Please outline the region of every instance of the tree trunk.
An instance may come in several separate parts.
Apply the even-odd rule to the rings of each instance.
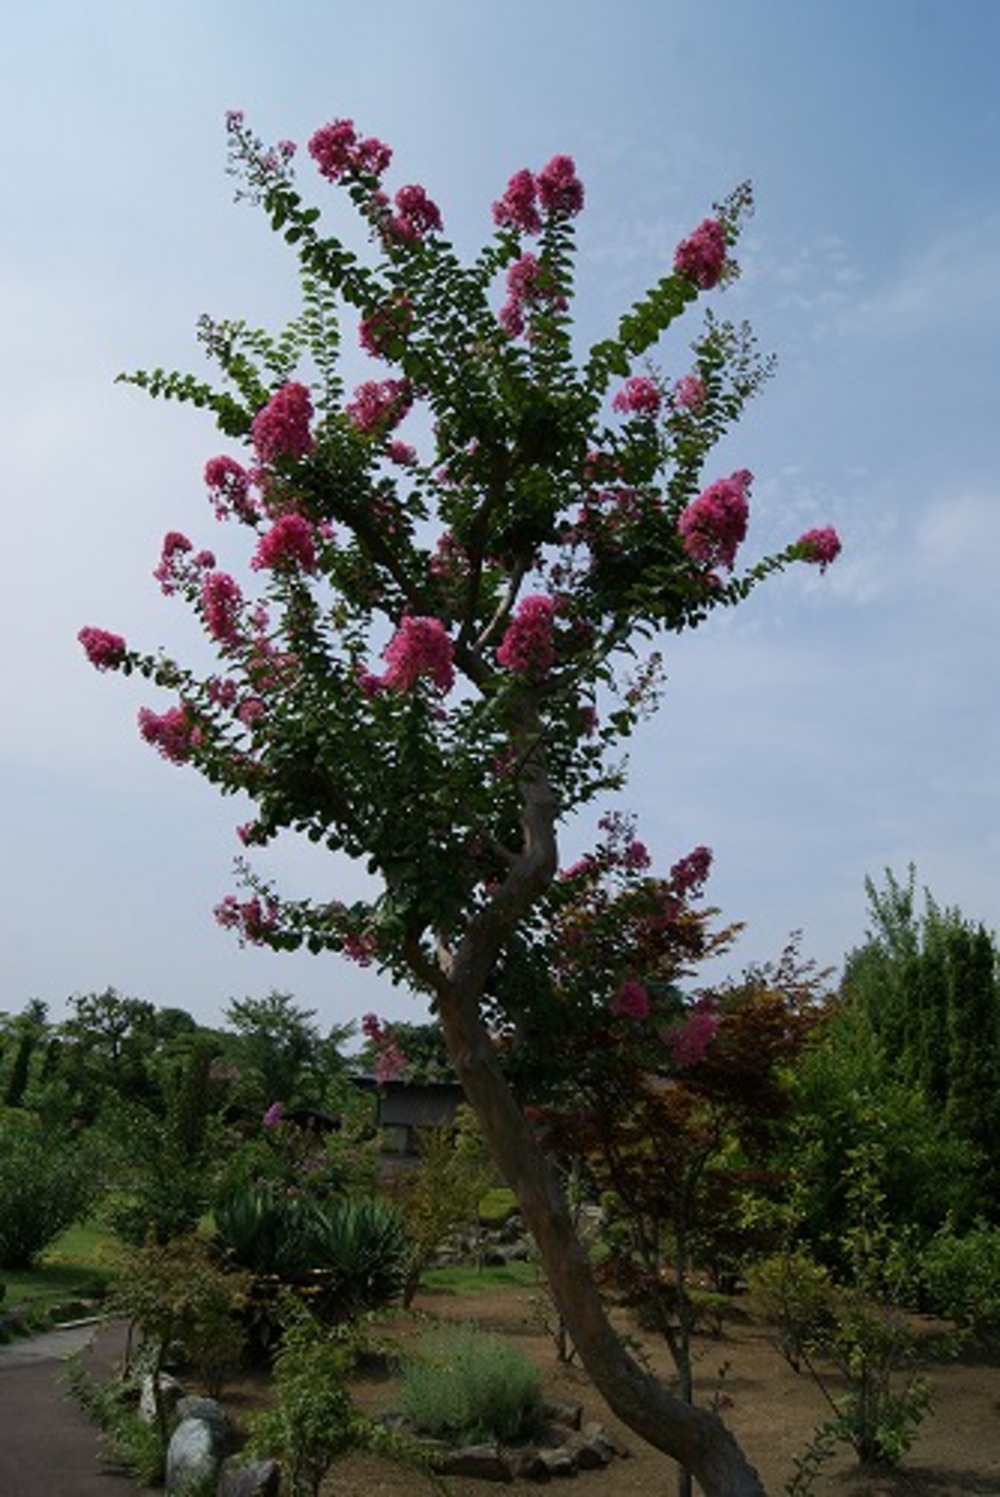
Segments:
[[[633,1359],[609,1321],[557,1176],[542,1152],[498,1066],[491,1042],[478,1015],[478,995],[453,980],[438,983],[438,1011],[453,1063],[501,1171],[518,1198],[523,1217],[535,1241],[556,1304],[590,1379],[615,1414],[637,1435],[672,1458],[695,1477],[707,1497],[764,1497],[764,1487],[734,1438],[715,1413],[689,1405],[673,1395]]]

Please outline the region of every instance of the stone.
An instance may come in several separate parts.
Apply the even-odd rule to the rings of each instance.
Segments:
[[[222,1406],[214,1399],[188,1396],[180,1398],[177,1404],[178,1423],[169,1442],[166,1461],[166,1491],[170,1497],[181,1497],[185,1494],[200,1494],[213,1488],[232,1437],[231,1425]]]
[[[542,1412],[544,1420],[575,1430],[580,1430],[583,1417],[583,1408],[581,1404],[577,1403],[546,1401],[543,1406]]]
[[[216,1428],[223,1437],[228,1436],[230,1429],[230,1422],[223,1407],[216,1399],[195,1395],[186,1395],[179,1399],[176,1406],[176,1415],[179,1420],[193,1419],[207,1423]]]
[[[568,1477],[576,1474],[578,1468],[574,1452],[568,1447],[560,1445],[540,1448],[539,1455],[546,1468],[548,1475],[554,1477]]]
[[[280,1468],[278,1462],[269,1458],[246,1462],[235,1456],[227,1459],[222,1466],[216,1497],[278,1497],[280,1490]]]
[[[609,1453],[609,1457],[628,1458],[631,1453],[629,1447],[621,1440],[597,1421],[588,1421],[582,1425],[582,1433],[585,1439],[597,1449],[606,1449]]]
[[[181,1420],[172,1435],[167,1449],[165,1490],[172,1497],[182,1497],[186,1494],[200,1494],[210,1489],[216,1480],[221,1461],[218,1438],[212,1425],[202,1419],[186,1418]]]
[[[480,1480],[508,1483],[514,1479],[511,1466],[494,1445],[464,1447],[450,1452],[437,1466],[440,1474],[448,1476],[462,1476]]]
[[[164,1411],[168,1418],[174,1418],[179,1400],[183,1397],[183,1388],[181,1383],[169,1373],[160,1373],[159,1384],[160,1397]],[[153,1374],[147,1374],[142,1378],[138,1415],[143,1423],[151,1425],[156,1421],[157,1413],[154,1391],[155,1382]]]

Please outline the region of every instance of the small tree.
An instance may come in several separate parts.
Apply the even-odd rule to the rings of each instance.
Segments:
[[[477,1224],[478,1207],[496,1174],[473,1112],[460,1106],[454,1127],[447,1124],[420,1130],[420,1165],[399,1180],[396,1193],[413,1250],[403,1293],[403,1308],[409,1308],[419,1287],[422,1272],[435,1249],[452,1234]]]
[[[277,338],[236,322],[201,321],[200,336],[222,385],[160,370],[130,376],[141,388],[211,409],[225,434],[250,446],[247,463],[228,453],[209,461],[205,478],[216,515],[250,528],[259,600],[184,535],[168,534],[157,573],[164,591],[186,598],[219,653],[220,668],[203,679],[170,659],[129,649],[122,636],[88,626],[80,639],[96,667],[137,671],[176,695],[165,711],[142,710],[141,735],[172,763],[191,763],[224,791],[248,794],[257,810],[240,835],[250,849],[289,829],[367,864],[382,891],[367,901],[286,901],[247,867],[245,896],[224,899],[218,918],[253,943],[345,952],[429,993],[458,1076],[502,1170],[517,1193],[573,1339],[593,1380],[627,1423],[728,1497],[759,1491],[759,1482],[716,1417],[677,1402],[629,1357],[606,1317],[558,1183],[503,1075],[486,1022],[492,1005],[527,989],[509,975],[538,968],[540,902],[557,875],[559,826],[623,780],[617,751],[654,702],[659,660],[639,654],[644,637],[691,628],[794,560],[827,565],[840,549],[833,530],[815,530],[735,576],[737,553],[746,533],[751,475],[742,469],[701,486],[707,457],[769,373],[748,330],[708,316],[680,378],[662,376],[642,361],[694,300],[735,273],[731,255],[751,198],[741,187],[677,247],[673,267],[578,361],[571,331],[575,223],[585,191],[569,156],[515,174],[493,208],[495,232],[479,255],[464,263],[444,236],[440,209],[418,184],[385,191],[391,149],[339,119],[314,134],[308,150],[323,179],[344,189],[374,246],[366,259],[351,250],[295,189],[290,143],[267,149],[234,111],[227,123],[239,192],[257,202],[300,259],[304,313]],[[338,311],[358,318],[358,336],[380,375],[346,392],[340,375]],[[412,407],[422,409],[421,451],[397,432]],[[532,1004],[541,1029],[549,991],[542,983]]]

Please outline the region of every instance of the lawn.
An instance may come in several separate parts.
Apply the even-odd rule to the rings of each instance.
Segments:
[[[25,1328],[36,1328],[54,1319],[70,1318],[87,1313],[93,1302],[100,1299],[112,1274],[113,1238],[107,1230],[90,1223],[72,1226],[50,1245],[31,1268],[0,1270],[0,1280],[6,1291],[0,1302],[0,1338],[3,1334],[3,1316],[18,1312],[18,1323]]]

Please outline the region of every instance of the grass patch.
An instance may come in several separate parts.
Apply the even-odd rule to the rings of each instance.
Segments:
[[[477,1267],[473,1265],[460,1265],[429,1269],[422,1274],[421,1283],[425,1289],[437,1293],[462,1295],[507,1288],[534,1287],[538,1285],[538,1268],[530,1263],[522,1262],[512,1262],[504,1265]]]
[[[54,1318],[62,1318],[64,1310],[70,1317],[74,1312],[85,1313],[85,1302],[102,1299],[113,1273],[114,1240],[108,1231],[93,1224],[85,1223],[72,1226],[48,1247],[33,1266],[23,1269],[0,1269],[0,1282],[7,1287],[0,1309],[4,1312],[23,1311],[28,1330],[44,1326]]]
[[[478,1215],[481,1223],[488,1227],[500,1225],[507,1220],[511,1213],[517,1209],[517,1197],[508,1187],[492,1187],[481,1199],[478,1209]]]

